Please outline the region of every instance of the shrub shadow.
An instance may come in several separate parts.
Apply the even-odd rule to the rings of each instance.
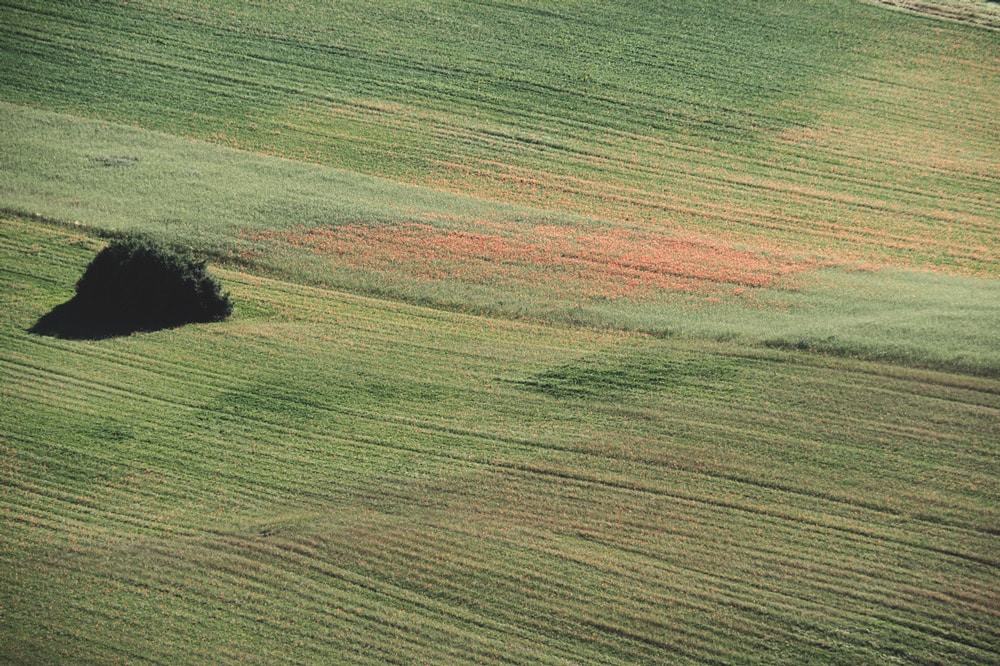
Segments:
[[[178,327],[188,322],[162,320],[156,321],[125,316],[95,305],[78,297],[74,298],[56,307],[42,317],[27,331],[32,334],[74,340],[98,340],[117,337],[123,337],[140,332],[149,332]]]

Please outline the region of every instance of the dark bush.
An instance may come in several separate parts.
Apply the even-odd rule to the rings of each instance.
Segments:
[[[137,329],[170,327],[193,322],[221,321],[231,315],[232,305],[228,295],[206,270],[205,262],[144,237],[128,237],[112,242],[94,258],[76,285],[76,299],[78,306],[95,315],[126,323]]]

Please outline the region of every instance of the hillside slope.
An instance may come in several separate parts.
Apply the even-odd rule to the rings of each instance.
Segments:
[[[990,663],[1000,658],[997,569],[1000,382],[777,350],[504,321],[400,304],[219,269],[238,306],[232,321],[101,341],[60,340],[26,333],[38,316],[67,298],[95,243],[75,232],[7,219],[0,223],[2,430],[0,441],[0,654],[10,663],[409,663],[516,663],[905,662]]]
[[[1000,32],[905,14],[859,0],[643,0],[638,2],[453,0],[98,0],[86,3],[0,0],[0,663],[123,663],[921,663],[1000,663],[1000,136]],[[110,237],[137,231],[193,249],[233,296],[230,320],[117,337],[32,334],[36,324],[68,300],[83,269]]]
[[[637,2],[609,8],[606,3],[570,2],[539,11],[534,2],[345,2],[331,3],[157,2],[42,3],[6,0],[0,30],[0,99],[138,126],[491,199],[592,215],[617,226],[684,233],[703,232],[727,243],[771,246],[851,260],[997,276],[996,224],[1000,130],[995,109],[1000,93],[1000,33],[917,18],[854,0],[823,2]]]

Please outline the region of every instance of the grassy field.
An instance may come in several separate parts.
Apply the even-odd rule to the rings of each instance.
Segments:
[[[565,328],[449,313],[219,269],[240,313],[230,322],[94,342],[37,337],[24,332],[45,311],[65,299],[95,246],[90,237],[8,218],[3,225],[3,587],[2,652],[12,662],[117,661],[505,661],[519,663],[650,661],[935,661],[985,663],[997,659],[997,552],[1000,385],[998,381],[741,345]]]
[[[929,2],[922,0],[870,0],[906,11],[934,17],[978,26],[995,30],[1000,29],[1000,7],[991,0],[936,0]]]
[[[773,241],[781,247],[904,266],[941,266],[967,273],[996,276],[1000,264],[994,230],[998,196],[996,99],[1000,96],[998,33],[906,15],[852,0],[829,2],[637,2],[618,9],[594,2],[559,2],[540,12],[535,3],[395,2],[159,2],[41,3],[28,0],[0,4],[0,87],[5,101],[121,122],[174,134],[503,201],[593,215],[611,223],[687,233],[702,231],[736,243]]]
[[[228,263],[310,284],[468,312],[646,332],[799,347],[993,376],[1000,375],[1000,344],[995,333],[1000,316],[1000,281],[986,277],[900,269],[783,249],[772,244],[736,247],[702,233],[675,233],[625,226],[559,211],[493,203],[319,166],[212,146],[166,135],[7,105],[1,108],[0,150],[11,158],[0,169],[0,194],[12,210],[59,222],[78,231],[119,233],[139,229],[176,242],[189,243]]]
[[[1000,661],[1000,170],[1000,33],[888,10],[868,2],[555,2],[42,2],[0,0],[0,663],[992,663]],[[233,294],[231,320],[97,341],[31,335],[34,322],[71,297],[76,279],[109,236],[135,230],[192,246]]]

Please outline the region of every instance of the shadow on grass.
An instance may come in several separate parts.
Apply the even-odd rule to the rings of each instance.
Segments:
[[[54,308],[48,313],[42,316],[28,331],[33,334],[72,340],[96,340],[127,336],[140,332],[149,332],[177,327],[189,322],[164,320],[153,320],[126,316],[82,299],[76,297]]]

